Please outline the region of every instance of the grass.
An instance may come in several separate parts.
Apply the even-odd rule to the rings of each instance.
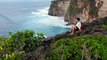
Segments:
[[[103,28],[107,30],[107,25],[103,24],[102,27]]]

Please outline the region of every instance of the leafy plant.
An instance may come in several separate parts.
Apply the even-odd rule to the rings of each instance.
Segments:
[[[107,41],[107,36],[101,35],[94,36],[92,35],[84,35],[86,36],[81,36],[75,37],[71,39],[72,38],[65,38],[57,41],[51,45],[51,56],[47,58],[50,60],[89,60],[87,59],[92,60],[98,59],[97,60],[101,59],[106,60],[107,58],[106,59],[107,53],[106,55],[107,51],[107,43],[106,45]]]
[[[19,31],[15,33],[10,32],[8,37],[6,38],[1,37],[0,40],[0,60],[22,60],[23,56],[26,52],[31,52],[35,50],[39,45],[40,47],[41,41],[41,39],[45,37],[44,36],[41,32],[40,35],[38,32],[37,36],[33,31],[27,30],[23,31],[20,31],[19,33]]]
[[[103,28],[107,30],[107,25],[103,24],[102,27]]]

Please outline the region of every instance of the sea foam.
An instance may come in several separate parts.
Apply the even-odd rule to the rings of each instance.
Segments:
[[[46,7],[42,9],[37,9],[37,10],[32,12],[32,14],[38,17],[40,16],[45,17],[45,18],[38,20],[37,23],[40,23],[45,25],[56,26],[64,28],[70,28],[70,26],[66,26],[67,22],[66,22],[62,19],[65,19],[63,17],[49,16],[48,13],[49,7]]]

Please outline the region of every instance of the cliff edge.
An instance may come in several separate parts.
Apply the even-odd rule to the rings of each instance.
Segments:
[[[50,7],[49,12],[48,14],[52,16],[61,16],[65,17],[64,20],[70,23],[75,23],[75,19],[76,17],[80,17],[82,22],[92,22],[92,21],[97,19],[100,18],[107,16],[107,5],[106,7],[107,3],[107,0],[52,0],[54,1],[50,1],[52,2]]]
[[[70,0],[54,0],[50,2],[52,3],[51,4],[49,9],[49,13],[48,14],[52,16],[65,16],[69,6],[70,2]]]

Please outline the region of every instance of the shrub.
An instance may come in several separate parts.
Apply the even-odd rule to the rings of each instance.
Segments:
[[[103,23],[102,28],[103,28],[107,30],[107,25],[104,25]]]
[[[12,33],[10,32],[8,37],[6,38],[2,38],[1,36],[0,41],[0,60],[22,60],[23,56],[26,52],[31,52],[35,50],[41,43],[40,39],[41,40],[44,36],[42,33],[35,35],[35,33],[34,32],[29,30],[24,30],[26,31],[20,31],[19,33],[19,31],[15,33]]]
[[[71,39],[72,38],[67,38],[61,39],[57,41],[51,45],[51,56],[46,59],[53,60],[98,60],[102,59],[103,60],[107,60],[106,55],[107,57],[107,36],[101,35],[93,36],[95,35],[87,35],[83,36],[75,37]]]

